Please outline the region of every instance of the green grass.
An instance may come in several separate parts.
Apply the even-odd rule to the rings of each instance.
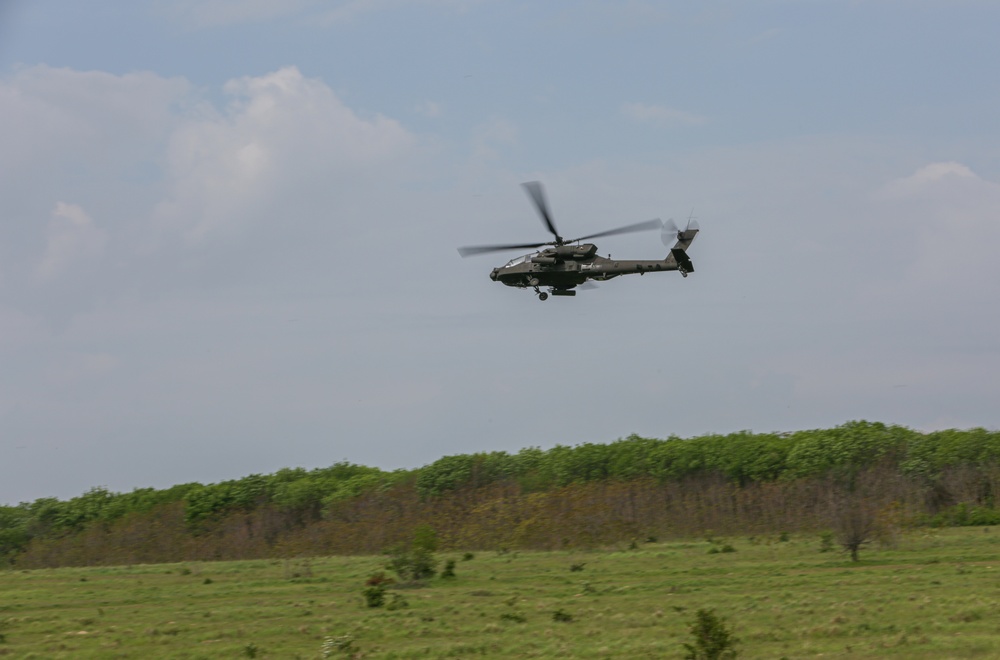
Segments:
[[[385,563],[381,557],[332,557],[287,563],[283,560],[0,571],[0,658],[320,658],[325,638],[335,638],[343,649],[331,648],[331,658],[680,658],[697,608],[714,608],[741,641],[742,658],[992,658],[1000,655],[1000,530],[965,528],[904,534],[896,549],[862,550],[862,562],[852,565],[841,552],[820,552],[820,536],[721,539],[736,551],[708,553],[720,543],[700,540],[639,545],[637,550],[534,553],[477,552],[473,560],[457,562],[455,579],[434,579],[424,588],[394,589],[409,606],[391,611],[364,607],[361,595],[366,577]],[[443,558],[461,559],[462,553],[438,553]]]

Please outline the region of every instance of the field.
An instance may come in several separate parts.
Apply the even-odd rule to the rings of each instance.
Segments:
[[[917,530],[902,536],[895,548],[865,548],[857,565],[836,549],[822,552],[820,536],[707,539],[654,543],[586,552],[519,552],[439,553],[440,559],[456,559],[455,579],[433,579],[421,588],[390,588],[387,600],[395,609],[365,607],[361,594],[366,578],[384,565],[383,557],[355,557],[0,571],[0,656],[23,658],[324,658],[352,658],[681,658],[691,637],[688,628],[698,608],[714,608],[741,641],[741,658],[853,658],[1000,658],[1000,529]]]

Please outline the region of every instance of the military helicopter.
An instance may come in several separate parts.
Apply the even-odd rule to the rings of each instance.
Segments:
[[[494,268],[490,274],[492,280],[517,288],[532,288],[542,302],[550,296],[576,296],[575,287],[594,288],[589,280],[602,281],[629,274],[677,270],[684,278],[695,269],[686,252],[700,229],[691,216],[684,230],[679,230],[672,219],[665,223],[658,219],[637,223],[568,240],[559,235],[550,214],[541,182],[533,181],[522,184],[537,210],[544,224],[555,240],[541,243],[474,246],[457,248],[462,257],[518,249],[545,248],[538,251],[512,259],[502,267]],[[622,260],[597,256],[597,246],[591,243],[579,243],[583,240],[661,228],[664,245],[677,240],[664,260]],[[539,287],[548,287],[548,292],[542,291]]]

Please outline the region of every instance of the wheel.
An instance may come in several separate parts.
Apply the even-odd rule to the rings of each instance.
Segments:
[[[542,292],[538,294],[538,296],[540,301],[546,301],[548,297],[548,293],[544,292]]]
[[[529,285],[533,287],[534,287],[538,286],[539,282],[540,281],[536,278],[531,278],[529,281]]]

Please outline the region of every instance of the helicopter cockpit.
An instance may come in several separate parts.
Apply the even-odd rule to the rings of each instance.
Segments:
[[[527,255],[523,255],[510,260],[504,267],[505,268],[516,266],[529,261],[532,256],[537,253]]]

